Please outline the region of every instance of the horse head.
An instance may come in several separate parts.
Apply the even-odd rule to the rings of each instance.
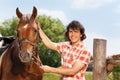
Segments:
[[[17,25],[18,37],[19,47],[20,51],[18,55],[19,55],[19,58],[21,62],[25,63],[29,63],[32,59],[33,56],[37,55],[36,52],[37,46],[38,48],[39,36],[38,29],[39,25],[37,20],[36,18],[37,14],[37,10],[34,6],[33,8],[33,10],[32,14],[22,14],[18,8],[16,10],[16,14],[20,21],[19,22],[18,27]]]

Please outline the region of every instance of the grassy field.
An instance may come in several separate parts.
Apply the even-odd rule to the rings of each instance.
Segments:
[[[90,72],[86,72],[85,75],[85,79],[88,80],[92,80],[92,73]]]
[[[59,74],[49,73],[44,73],[44,75],[43,80],[60,80],[60,75]]]
[[[43,80],[60,80],[60,75],[59,74],[49,73],[44,73],[44,75]],[[86,72],[85,75],[86,80],[92,80],[92,73],[90,72]],[[107,80],[113,80],[112,74],[110,74],[107,78]]]

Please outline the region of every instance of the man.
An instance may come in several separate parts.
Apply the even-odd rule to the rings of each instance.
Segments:
[[[73,21],[67,26],[67,30],[65,34],[66,38],[69,40],[65,42],[63,42],[55,43],[50,40],[45,34],[40,27],[39,31],[40,35],[40,36],[43,42],[46,46],[47,47],[53,50],[54,50],[58,51],[61,55],[61,61],[62,67],[60,68],[56,68],[48,66],[39,66],[45,71],[43,72],[48,72],[57,73],[62,75],[61,80],[83,80],[84,78],[84,74],[88,66],[90,59],[91,55],[87,48],[85,46],[83,42],[83,41],[86,37],[85,33],[85,29],[84,28],[78,21],[75,20]]]

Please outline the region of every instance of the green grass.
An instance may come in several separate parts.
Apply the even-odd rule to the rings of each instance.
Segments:
[[[49,73],[44,73],[44,75],[43,80],[60,80],[60,75],[59,74]],[[92,80],[92,76],[91,73],[87,72],[89,73],[86,73],[85,76],[86,80]]]
[[[44,75],[43,80],[60,80],[60,76],[62,75],[51,73],[44,73]],[[85,75],[86,80],[93,80],[92,77],[92,72],[86,72]],[[107,80],[114,80],[113,77],[112,72],[107,78]]]
[[[88,80],[92,80],[92,72],[86,72],[85,75],[85,79]]]
[[[44,73],[44,75],[43,80],[60,80],[60,75],[59,74],[49,73]]]
[[[92,72],[86,72],[85,75],[86,80],[93,80],[92,77]],[[113,77],[112,73],[108,75],[106,80],[114,80]]]

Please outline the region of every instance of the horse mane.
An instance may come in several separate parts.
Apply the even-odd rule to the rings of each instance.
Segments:
[[[10,47],[12,52],[11,53],[10,55],[12,63],[12,67],[11,72],[15,75],[16,75],[23,72],[24,70],[24,65],[23,64],[18,57],[18,54],[20,50],[19,49],[18,39],[16,39],[11,45]]]

